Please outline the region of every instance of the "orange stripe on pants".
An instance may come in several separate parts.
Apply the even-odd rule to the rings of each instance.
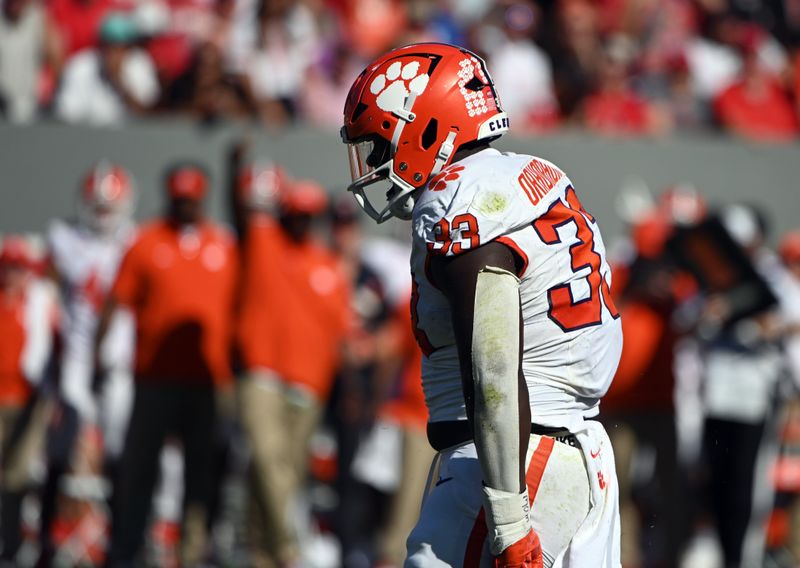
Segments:
[[[526,476],[526,481],[529,494],[529,499],[532,507],[537,493],[548,461],[553,449],[555,442],[554,438],[542,436],[529,464]],[[482,507],[478,513],[467,543],[463,565],[464,568],[479,568],[482,550],[488,533],[488,529],[485,519],[485,512]]]

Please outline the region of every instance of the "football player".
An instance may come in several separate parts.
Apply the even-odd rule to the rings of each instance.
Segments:
[[[483,61],[466,48],[431,43],[406,46],[382,56],[367,67],[352,85],[344,110],[343,141],[348,145],[353,181],[349,188],[362,208],[379,223],[393,216],[412,221],[412,320],[423,355],[423,386],[429,411],[428,438],[437,452],[420,518],[408,539],[406,566],[540,566],[619,567],[618,497],[613,455],[605,430],[594,418],[617,366],[622,344],[620,320],[610,295],[611,275],[596,219],[582,207],[572,182],[560,168],[542,158],[498,151],[489,145],[510,127]]]
[[[83,425],[90,428],[99,427],[104,433],[106,449],[115,455],[120,452],[132,394],[130,371],[133,343],[133,326],[129,314],[122,310],[117,313],[101,354],[108,370],[100,398],[96,394],[93,344],[100,310],[116,274],[120,260],[133,234],[134,186],[130,175],[121,166],[101,161],[88,171],[79,190],[78,216],[74,221],[54,220],[48,229],[47,240],[50,259],[50,273],[61,289],[64,307],[62,330],[64,348],[61,365],[61,388],[64,399],[77,411]]]

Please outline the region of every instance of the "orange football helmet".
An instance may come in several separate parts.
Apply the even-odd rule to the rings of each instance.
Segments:
[[[115,230],[131,217],[133,210],[133,203],[134,185],[128,172],[123,167],[103,161],[91,168],[84,178],[80,194],[79,216],[84,224],[94,231],[105,234],[109,234]]]
[[[348,187],[361,207],[374,219],[380,223],[393,216],[409,219],[414,203],[414,192],[451,162],[453,154],[460,147],[473,141],[494,139],[508,131],[508,116],[503,111],[483,59],[463,48],[439,43],[419,43],[396,49],[377,59],[364,70],[351,87],[344,109],[344,125],[341,130],[342,139],[348,145],[352,182]],[[379,210],[366,195],[365,189],[387,179],[391,184],[386,193],[386,205]]]
[[[269,163],[255,163],[244,168],[239,175],[237,181],[238,198],[248,209],[273,213],[276,204],[280,198],[288,181],[287,175],[281,166]]]

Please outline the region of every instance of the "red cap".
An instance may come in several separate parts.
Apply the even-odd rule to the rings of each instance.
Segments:
[[[794,230],[785,234],[781,241],[779,248],[780,255],[786,264],[792,264],[800,262],[800,230]]]
[[[281,210],[286,213],[306,214],[315,215],[321,213],[326,207],[328,202],[328,198],[324,189],[316,182],[312,180],[296,180],[296,181],[288,183],[281,197]]]
[[[198,200],[204,197],[208,188],[208,179],[206,174],[201,168],[194,166],[179,166],[171,171],[168,176],[166,184],[168,193],[171,198],[185,198]]]
[[[8,235],[2,239],[2,244],[0,247],[0,265],[14,265],[30,267],[32,263],[32,259],[29,247],[26,241],[23,237],[16,235]]]

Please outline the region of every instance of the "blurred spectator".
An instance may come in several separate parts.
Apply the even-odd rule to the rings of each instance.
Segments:
[[[731,46],[734,24],[729,18],[710,18],[704,24],[704,34],[691,38],[687,44],[685,53],[692,79],[694,93],[704,102],[710,101],[736,80],[741,68],[741,62],[738,52]]]
[[[211,121],[223,118],[241,118],[252,114],[253,108],[248,87],[237,76],[226,72],[223,67],[222,55],[217,47],[209,42],[198,47],[195,51],[189,68],[172,83],[165,94],[163,106],[171,110],[190,114],[203,121]]]
[[[339,4],[342,21],[341,25],[348,45],[360,58],[368,60],[389,49],[393,46],[401,35],[407,23],[407,3],[399,0],[339,0],[334,4]]]
[[[258,105],[259,114],[264,122],[278,124],[294,118],[296,113],[296,97],[300,94],[304,78],[318,48],[318,35],[317,25],[312,13],[303,2],[292,3],[285,0],[261,0],[256,27],[257,31],[255,47],[251,52],[245,68]]]
[[[338,130],[342,123],[342,111],[349,88],[353,81],[360,71],[349,50],[342,44],[323,51],[321,58],[309,68],[303,87],[301,105],[304,118],[311,124],[320,127]]]
[[[2,475],[0,479],[2,546],[1,564],[17,565],[16,556],[22,542],[22,500],[31,482],[31,465],[44,447],[46,429],[53,407],[53,400],[34,393],[42,385],[51,354],[56,305],[52,290],[36,277],[33,270],[33,259],[28,245],[22,237],[7,234],[0,245],[0,335],[3,339],[0,343],[0,442],[2,449]]]
[[[100,31],[100,45],[98,49],[87,49],[75,55],[67,62],[55,103],[56,116],[68,122],[81,122],[96,125],[118,124],[131,114],[143,114],[157,101],[159,90],[155,68],[148,54],[134,46],[139,35],[133,18],[120,13],[111,13],[103,20]]]
[[[13,122],[26,122],[34,118],[37,112],[39,79],[41,66],[46,62],[58,66],[58,50],[54,40],[54,31],[49,23],[39,2],[35,0],[5,0],[0,9],[0,113]]]
[[[556,30],[551,38],[550,55],[558,64],[554,66],[554,81],[560,108],[565,118],[573,116],[594,87],[594,77],[600,65],[603,51],[598,25],[597,10],[589,0],[564,0],[557,3],[555,12]]]
[[[143,541],[157,476],[161,449],[168,432],[181,439],[184,457],[183,537],[181,543],[182,564],[194,565],[202,561],[206,552],[206,522],[212,487],[213,441],[217,419],[217,399],[230,383],[232,374],[229,361],[230,320],[233,312],[236,271],[236,254],[232,240],[226,232],[203,216],[203,202],[209,186],[208,176],[202,167],[191,163],[184,163],[171,168],[166,175],[167,207],[164,217],[142,228],[124,258],[99,324],[96,347],[106,334],[111,317],[117,305],[130,307],[136,320],[135,388],[132,412],[115,487],[112,532],[107,564],[111,566],[134,566]]]
[[[504,111],[508,113],[510,120],[520,129],[536,128],[543,129],[555,127],[558,119],[558,107],[554,92],[552,67],[549,59],[544,52],[534,43],[532,39],[541,23],[541,14],[535,3],[528,1],[516,1],[502,9],[502,39],[494,46],[487,46],[489,55],[487,64],[498,91],[504,93],[502,101]]]
[[[585,123],[588,128],[597,133],[611,135],[649,135],[660,134],[670,128],[669,116],[661,108],[637,95],[632,88],[630,67],[633,61],[635,47],[627,37],[617,36],[609,41],[599,70],[598,87],[585,101],[583,110]]]
[[[326,194],[315,182],[300,180],[281,184],[277,197],[277,223],[258,205],[244,220],[242,260],[243,266],[237,328],[237,342],[245,373],[240,383],[241,420],[252,451],[253,467],[250,532],[253,566],[289,565],[300,562],[302,549],[292,522],[291,505],[296,504],[306,476],[309,440],[321,417],[339,363],[342,341],[350,323],[348,283],[336,260],[327,249],[316,243],[311,234],[311,221],[325,209]],[[246,183],[259,183],[259,176],[250,175]]]
[[[784,141],[796,138],[798,131],[798,121],[791,101],[778,78],[769,71],[759,54],[758,45],[761,40],[760,36],[750,36],[743,47],[743,67],[740,79],[720,93],[714,102],[717,117],[724,128],[746,138],[767,141]]]
[[[58,31],[59,40],[66,56],[71,56],[82,50],[97,48],[100,42],[101,25],[107,14],[112,11],[117,3],[113,0],[51,0],[48,4],[48,12]]]

